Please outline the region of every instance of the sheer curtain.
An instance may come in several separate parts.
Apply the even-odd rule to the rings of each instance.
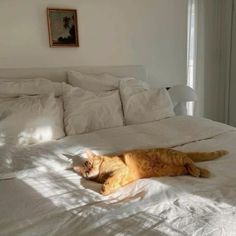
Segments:
[[[197,92],[198,96],[198,101],[193,104],[187,104],[188,114],[192,116],[192,114],[206,117],[215,120],[220,120],[222,107],[222,95],[224,88],[221,84],[224,77],[221,78],[221,42],[223,37],[221,29],[222,27],[222,6],[226,5],[226,0],[188,0],[188,43],[187,66],[187,76],[188,74],[187,84]]]
[[[196,71],[197,51],[197,16],[198,4],[198,0],[189,0],[188,3],[188,38],[187,43],[188,41],[187,50],[187,85],[194,89],[196,89]],[[193,102],[188,102],[187,105],[187,114],[189,115],[193,115],[194,113],[195,107]]]

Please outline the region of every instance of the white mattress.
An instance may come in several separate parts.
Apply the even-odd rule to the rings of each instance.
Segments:
[[[88,134],[68,137],[58,141],[19,149],[0,148],[0,235],[100,235],[217,235],[236,235],[236,176],[235,172],[236,164],[236,129],[219,123],[204,119],[185,117],[174,117],[157,122],[103,130]],[[111,153],[134,148],[145,148],[148,147],[174,147],[179,150],[196,151],[212,151],[218,149],[225,149],[229,151],[229,155],[217,160],[197,164],[208,169],[213,173],[210,179],[195,178],[188,176],[145,179],[129,184],[110,196],[104,197],[98,193],[100,185],[83,179],[69,169],[70,163],[66,156],[80,154],[87,148],[94,150],[99,153]]]

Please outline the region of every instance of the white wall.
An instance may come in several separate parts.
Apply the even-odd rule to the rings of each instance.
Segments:
[[[0,68],[39,67],[91,65],[110,65],[141,64],[145,65],[148,71],[150,83],[165,86],[182,83],[186,83],[187,7],[187,0],[76,0],[0,0]],[[80,46],[79,48],[49,48],[47,27],[46,12],[46,7],[73,8],[78,9]]]

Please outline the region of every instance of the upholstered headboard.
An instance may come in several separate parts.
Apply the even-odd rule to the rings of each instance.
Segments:
[[[12,68],[8,69],[0,69],[0,79],[3,78],[26,78],[43,77],[49,79],[53,81],[58,82],[66,81],[66,72],[72,70],[77,70],[86,73],[98,74],[103,73],[108,73],[112,74],[116,76],[123,77],[127,76],[134,77],[141,80],[146,80],[146,72],[144,66],[136,65],[133,65],[129,66],[88,66],[70,67],[38,68],[24,68],[16,69]]]

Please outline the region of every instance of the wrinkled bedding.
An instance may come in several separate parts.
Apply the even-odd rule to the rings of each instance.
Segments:
[[[57,141],[34,145],[24,148],[0,147],[0,235],[118,235],[228,235],[236,235],[236,129],[232,127],[205,119],[186,117],[173,117],[156,122],[102,130],[87,134],[68,137]],[[198,163],[198,165],[209,169],[212,173],[211,178],[207,179],[194,178],[190,176],[155,178],[139,180],[122,188],[114,194],[104,197],[99,194],[100,185],[83,179],[70,169],[72,161],[83,161],[83,151],[88,148],[98,153],[114,153],[135,148],[147,148],[150,147],[173,147],[178,150],[191,151],[212,151],[218,149],[227,149],[230,153],[222,158],[214,161]]]

